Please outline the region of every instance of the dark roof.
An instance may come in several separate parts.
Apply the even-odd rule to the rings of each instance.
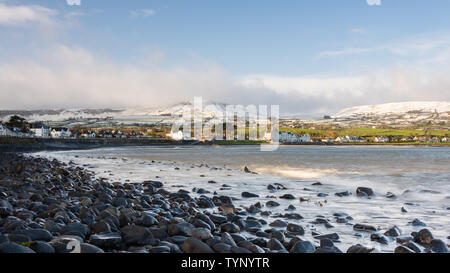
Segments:
[[[40,128],[48,129],[49,127],[44,124],[40,123],[36,123],[31,125],[31,129],[42,129]]]

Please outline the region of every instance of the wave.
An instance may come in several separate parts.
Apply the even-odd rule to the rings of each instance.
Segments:
[[[296,168],[285,166],[254,166],[253,168],[256,172],[268,174],[279,175],[284,176],[289,178],[310,179],[317,179],[329,175],[349,174],[349,172],[344,172],[337,169],[331,168],[324,169],[312,168]]]

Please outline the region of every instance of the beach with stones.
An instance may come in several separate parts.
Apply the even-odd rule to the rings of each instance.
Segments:
[[[308,196],[299,196],[282,183],[264,183],[264,191],[253,192],[243,185],[239,188],[209,179],[203,187],[188,188],[179,180],[179,186],[166,184],[164,179],[157,179],[161,174],[153,174],[151,179],[131,183],[114,179],[114,170],[109,171],[111,179],[95,172],[89,166],[40,156],[4,153],[0,155],[0,253],[104,253],[108,252],[119,253],[375,253],[380,251],[379,245],[390,245],[393,253],[448,253],[448,238],[435,236],[424,219],[413,218],[405,223],[397,223],[387,220],[383,226],[355,221],[359,216],[327,209],[328,198],[358,198],[370,203],[370,198],[376,194],[372,188],[358,187],[340,192],[323,190]],[[242,175],[258,175],[249,168],[243,168]],[[352,233],[353,241],[341,232],[344,228]],[[310,183],[310,188],[324,186],[319,182]],[[300,204],[310,204],[308,213]],[[386,194],[383,198],[393,199],[395,194]],[[412,232],[406,231],[404,226],[411,227]],[[312,207],[316,213],[313,217],[310,212]],[[210,170],[217,167],[201,166]],[[410,208],[400,208],[406,212]]]

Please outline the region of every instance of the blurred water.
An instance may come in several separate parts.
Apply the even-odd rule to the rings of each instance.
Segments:
[[[274,152],[261,152],[258,146],[152,146],[148,147],[123,147],[81,151],[43,152],[38,154],[45,156],[54,157],[65,161],[72,160],[81,165],[86,164],[101,177],[123,182],[141,182],[145,180],[162,180],[170,190],[175,191],[180,187],[190,190],[196,186],[221,194],[241,198],[241,191],[247,191],[259,194],[262,198],[236,201],[236,205],[247,206],[256,202],[272,200],[268,196],[279,196],[289,192],[297,197],[310,198],[311,202],[292,201],[276,199],[282,206],[270,209],[273,213],[282,212],[291,204],[297,207],[297,212],[306,218],[299,221],[306,229],[308,233],[303,237],[313,240],[310,231],[322,233],[337,232],[341,237],[342,243],[338,244],[344,250],[354,243],[370,244],[369,234],[352,231],[352,223],[367,223],[381,228],[382,232],[394,225],[400,226],[404,236],[420,228],[407,225],[416,217],[426,223],[435,236],[448,242],[447,237],[450,233],[450,148],[441,147],[345,146],[340,147],[322,146],[285,146]],[[370,199],[355,197],[355,189],[360,186],[371,187],[377,195]],[[318,215],[324,215],[335,227],[330,229],[310,223]],[[334,212],[345,212],[355,219],[348,224],[335,223]],[[270,193],[266,188],[269,183],[283,183],[289,190]],[[375,243],[371,245],[383,251],[393,250],[397,244],[393,242],[386,246]],[[348,197],[337,197],[333,193],[347,191],[354,193]],[[242,170],[245,165],[259,174],[245,174]],[[397,196],[394,200],[384,196],[389,191]],[[231,185],[231,190],[220,190],[222,184]],[[330,195],[322,198],[317,197],[318,192]],[[323,186],[311,186],[315,182],[321,182]],[[401,213],[401,207],[405,207],[408,213]],[[209,180],[214,180],[218,184],[209,184]],[[267,222],[275,220],[268,217]]]

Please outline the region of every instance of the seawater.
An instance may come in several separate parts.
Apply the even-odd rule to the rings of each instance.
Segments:
[[[286,213],[285,209],[291,204],[297,208],[295,212],[304,216],[302,220],[287,220],[302,225],[306,231],[304,238],[313,241],[312,232],[323,234],[336,232],[341,236],[341,242],[336,245],[345,251],[349,246],[358,243],[368,246],[376,247],[379,251],[392,251],[396,246],[395,240],[385,246],[370,240],[370,233],[357,232],[351,227],[356,223],[363,223],[373,225],[379,228],[381,233],[396,224],[405,236],[421,229],[407,224],[416,218],[423,221],[435,236],[449,243],[450,225],[450,148],[444,147],[354,146],[283,146],[275,152],[261,152],[257,146],[139,146],[56,152],[41,152],[37,155],[58,159],[67,162],[71,160],[97,173],[97,177],[107,178],[112,182],[141,182],[147,180],[158,180],[164,182],[168,191],[176,191],[180,188],[187,189],[200,188],[241,199],[235,201],[235,205],[244,207],[259,202],[263,203],[287,193],[293,194],[298,199],[292,200],[275,199],[281,206],[269,209],[273,213]],[[376,195],[370,199],[356,197],[355,190],[360,186],[372,188]],[[348,223],[336,223],[333,213],[347,213],[354,219]],[[324,216],[335,228],[329,228],[311,223],[318,216]],[[273,192],[268,192],[267,185],[281,182],[288,190]],[[258,194],[261,198],[253,199],[243,199],[240,194],[244,191]],[[353,194],[348,197],[337,197],[334,193],[348,191]],[[258,174],[247,174],[242,171],[245,165]],[[387,191],[395,194],[396,198],[386,198]],[[220,190],[223,184],[231,185],[231,189]],[[299,197],[310,199],[310,202],[300,202]],[[267,222],[272,222],[276,218],[264,217]],[[318,193],[329,194],[325,197],[317,197]],[[408,213],[400,212],[403,206]],[[319,181],[322,186],[312,186]],[[214,180],[217,184],[207,183]]]

